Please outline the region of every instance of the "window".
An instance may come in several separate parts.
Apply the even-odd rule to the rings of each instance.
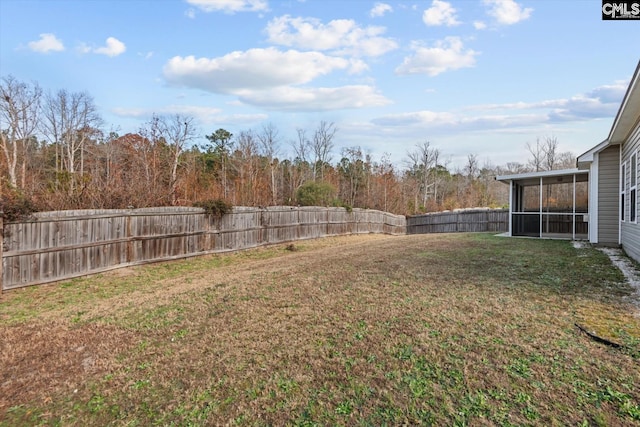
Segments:
[[[627,217],[625,215],[626,211],[625,199],[626,185],[626,163],[621,164],[620,181],[620,219],[623,223]]]
[[[631,156],[630,165],[630,191],[629,197],[630,211],[629,220],[634,223],[638,222],[637,221],[637,199],[636,195],[637,181],[637,153],[635,153]]]

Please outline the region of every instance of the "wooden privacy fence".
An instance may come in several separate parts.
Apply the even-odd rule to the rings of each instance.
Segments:
[[[454,232],[507,232],[509,221],[509,211],[505,209],[474,209],[472,210],[464,210],[445,212],[432,213],[421,215],[407,217],[407,234],[441,233]]]
[[[129,210],[88,210],[44,212],[34,214],[34,218],[26,221],[3,224],[0,216],[0,253],[2,260],[0,267],[1,291],[66,279],[128,266],[213,253],[239,250],[270,244],[338,235],[369,233],[406,234],[406,217],[374,210],[308,207],[275,207],[261,208],[235,207],[232,212],[218,219],[206,214],[201,208],[167,207]]]

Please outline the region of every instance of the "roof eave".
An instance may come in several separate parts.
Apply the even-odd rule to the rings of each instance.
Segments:
[[[619,144],[624,142],[637,124],[640,118],[640,61],[639,61],[626,93],[624,97],[609,134],[608,140],[613,144]]]
[[[518,180],[543,177],[541,178],[559,176],[564,176],[578,174],[583,174],[588,173],[588,171],[575,168],[571,169],[532,172],[518,174],[506,175],[495,176],[495,180],[507,183],[513,180]]]
[[[588,169],[590,164],[593,162],[595,154],[599,153],[611,145],[610,141],[608,139],[603,141],[597,145],[586,152],[578,156],[576,160],[577,168],[580,169]]]

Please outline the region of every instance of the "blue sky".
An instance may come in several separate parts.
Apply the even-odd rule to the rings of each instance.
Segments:
[[[0,0],[0,75],[37,82],[46,90],[89,91],[105,122],[105,130],[115,129],[121,134],[137,130],[153,114],[183,113],[195,117],[203,136],[223,127],[233,133],[272,124],[280,131],[282,156],[291,156],[290,143],[299,127],[311,134],[322,120],[337,126],[333,159],[337,163],[342,148],[359,146],[377,161],[385,153],[400,167],[408,151],[427,141],[439,150],[451,169],[463,166],[469,154],[476,154],[481,163],[496,165],[528,161],[527,144],[552,135],[558,139],[561,151],[583,152],[605,139],[640,56],[640,21],[602,21],[601,1],[583,0],[370,1],[366,0],[72,0]]]

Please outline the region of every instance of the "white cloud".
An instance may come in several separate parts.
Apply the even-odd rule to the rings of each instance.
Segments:
[[[218,114],[222,111],[219,108],[195,106],[181,105],[170,105],[151,110],[152,109],[134,108],[116,108],[112,110],[113,113],[119,116],[140,118],[149,117],[154,113],[162,115],[181,113],[196,116],[208,116]]]
[[[494,110],[510,111],[519,110],[545,110],[550,121],[577,121],[612,117],[616,114],[628,86],[629,81],[618,81],[610,85],[603,85],[583,94],[575,95],[571,97],[531,102],[521,102],[502,104],[492,104],[478,105],[467,108],[466,110],[477,110],[481,111]]]
[[[383,3],[377,2],[379,3],[375,3],[374,7],[371,9],[370,14],[371,17],[380,17],[384,16],[387,12],[392,12],[393,8],[389,5],[385,3]]]
[[[354,85],[332,88],[316,88],[280,87],[265,91],[248,91],[240,96],[240,100],[245,103],[269,109],[291,111],[324,111],[342,109],[349,109],[381,106],[389,104],[390,100],[375,91],[374,87],[362,85]]]
[[[93,49],[93,52],[97,54],[102,54],[110,57],[114,57],[120,55],[126,51],[126,47],[124,43],[117,39],[113,37],[108,37],[106,40],[106,46]]]
[[[164,67],[164,77],[170,83],[175,85],[196,88],[216,93],[232,94],[245,90],[264,90],[280,86],[305,84],[320,76],[328,74],[335,70],[357,71],[363,67],[361,61],[350,61],[343,58],[328,56],[318,52],[281,51],[275,48],[268,48],[233,52],[218,58],[196,58],[192,56],[185,57],[175,56]]]
[[[64,51],[64,46],[61,40],[58,39],[54,34],[50,33],[42,33],[39,40],[29,42],[28,47],[35,52],[46,53],[53,51]]]
[[[288,15],[275,18],[269,22],[265,30],[268,36],[268,41],[279,45],[304,49],[332,51],[338,54],[349,54],[359,56],[379,56],[397,48],[397,43],[391,39],[380,37],[387,29],[377,26],[359,27],[355,21],[346,19],[332,20],[326,25],[313,18],[293,18]]]
[[[414,53],[413,55],[405,58],[403,63],[395,70],[397,74],[426,74],[432,77],[447,71],[471,67],[475,66],[475,57],[479,53],[469,49],[464,49],[461,39],[457,37],[448,37],[443,40],[437,41],[433,47],[427,47],[415,42],[412,46]]]
[[[610,117],[615,115],[618,108],[618,104],[612,105],[604,104],[597,99],[578,96],[569,99],[560,107],[552,110],[549,114],[550,120],[555,122],[576,121],[599,118]]]
[[[188,105],[168,105],[156,109],[136,108],[114,108],[111,112],[120,117],[140,119],[150,119],[154,114],[163,115],[168,115],[181,114],[193,117],[202,125],[209,125],[221,123],[252,123],[265,120],[269,117],[264,114],[242,114],[234,115],[222,114],[222,110],[214,107],[208,107]]]
[[[590,97],[596,98],[603,102],[609,103],[620,104],[625,94],[630,81],[628,80],[619,80],[610,85],[604,85],[594,89],[586,94],[589,98]]]
[[[421,111],[404,113],[387,115],[373,120],[374,123],[386,126],[398,126],[420,124],[437,124],[442,125],[455,123],[457,119],[452,113],[444,112],[437,112],[424,110],[426,111]]]
[[[461,24],[456,18],[456,9],[452,7],[450,3],[440,0],[433,0],[431,8],[425,10],[423,14],[423,22],[428,26],[442,26],[440,25],[453,26]]]
[[[191,19],[194,19],[196,15],[196,12],[194,8],[189,8],[184,12],[185,16]]]
[[[221,11],[226,13],[245,12],[245,11],[252,12],[268,11],[268,2],[265,0],[185,0],[190,4],[206,12],[214,12]]]
[[[92,48],[88,45],[86,43],[82,42],[76,47],[76,51],[81,54],[87,54],[92,52]]]
[[[527,19],[530,17],[533,10],[532,8],[524,8],[514,0],[483,0],[484,4],[490,7],[488,14],[494,18],[500,24],[507,25],[511,25]]]
[[[375,125],[390,127],[400,127],[404,128],[411,127],[427,130],[432,132],[473,131],[495,130],[500,129],[527,127],[541,124],[548,120],[548,117],[543,114],[486,114],[478,116],[467,116],[461,113],[439,112],[426,110],[422,111],[388,115],[371,120]]]
[[[560,122],[569,121],[578,121],[603,118],[615,117],[625,93],[628,82],[623,85],[611,85],[599,87],[588,93],[574,96],[565,100],[558,100],[555,102],[556,106],[551,112],[549,116],[552,121]]]
[[[487,28],[487,24],[481,21],[474,21],[473,24],[474,28],[478,30],[483,30]]]
[[[458,111],[451,112],[419,111],[388,115],[374,119],[373,124],[390,127],[415,127],[436,131],[474,131],[531,128],[542,128],[562,123],[573,122],[580,123],[598,119],[606,119],[614,117],[628,85],[628,81],[620,81],[610,85],[605,85],[594,89],[584,94],[580,94],[567,98],[563,98],[533,102],[520,102],[500,104],[487,104],[470,106]]]
[[[389,104],[389,100],[377,92],[372,86],[362,85],[323,88],[302,87],[315,79],[335,71],[352,72],[363,68],[362,61],[324,55],[319,52],[281,51],[275,48],[269,48],[235,52],[216,58],[175,57],[168,61],[164,68],[164,76],[169,84],[199,89],[215,93],[235,95],[241,103],[274,110],[299,111],[321,111],[350,108],[362,108]]]

